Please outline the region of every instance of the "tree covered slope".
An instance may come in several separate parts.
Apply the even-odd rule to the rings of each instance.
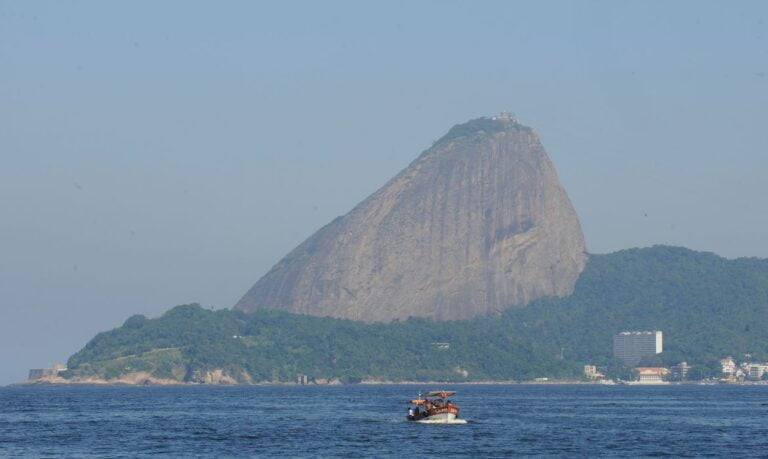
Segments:
[[[677,247],[655,246],[650,248],[624,250],[606,255],[593,255],[580,278],[572,295],[564,299],[539,301],[524,310],[510,311],[506,316],[518,335],[531,340],[550,339],[562,348],[566,359],[582,362],[609,363],[612,352],[612,335],[623,330],[662,330],[664,334],[664,352],[661,356],[662,363],[673,364],[683,360],[714,368],[714,361],[729,354],[740,359],[768,359],[768,260],[755,258],[725,259],[710,253],[697,252]]]

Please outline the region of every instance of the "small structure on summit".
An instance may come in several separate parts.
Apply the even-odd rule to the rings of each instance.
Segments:
[[[498,117],[492,117],[492,120],[499,120],[507,122],[517,123],[519,122],[516,116],[506,111],[502,111]]]

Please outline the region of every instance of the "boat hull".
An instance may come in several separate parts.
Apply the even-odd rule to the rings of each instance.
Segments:
[[[428,416],[419,421],[434,422],[448,422],[456,420],[457,416],[456,413],[450,412],[444,412],[446,413],[441,413]]]
[[[438,406],[433,406],[426,412],[426,416],[422,416],[415,418],[409,417],[409,420],[425,423],[456,423],[460,410],[456,405],[448,404],[450,405]]]

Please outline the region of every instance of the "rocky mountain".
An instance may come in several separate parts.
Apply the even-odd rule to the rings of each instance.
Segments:
[[[317,316],[329,316],[372,322],[421,316],[442,320],[463,319],[496,312],[546,296],[562,297],[570,294],[586,262],[585,243],[577,216],[536,133],[506,113],[498,117],[476,119],[454,127],[399,174],[349,212],[320,229],[281,260],[249,290],[234,308],[238,310],[277,309]]]

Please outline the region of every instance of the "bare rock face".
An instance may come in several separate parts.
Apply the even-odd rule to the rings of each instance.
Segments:
[[[337,218],[299,245],[258,281],[234,307],[239,310],[280,309],[296,313],[371,321],[384,321],[419,316],[444,320],[465,319],[478,315],[499,312],[511,306],[525,304],[541,296],[569,296],[586,262],[585,243],[577,216],[536,133],[505,113],[499,118],[482,118],[458,125],[389,182],[343,217]]]

